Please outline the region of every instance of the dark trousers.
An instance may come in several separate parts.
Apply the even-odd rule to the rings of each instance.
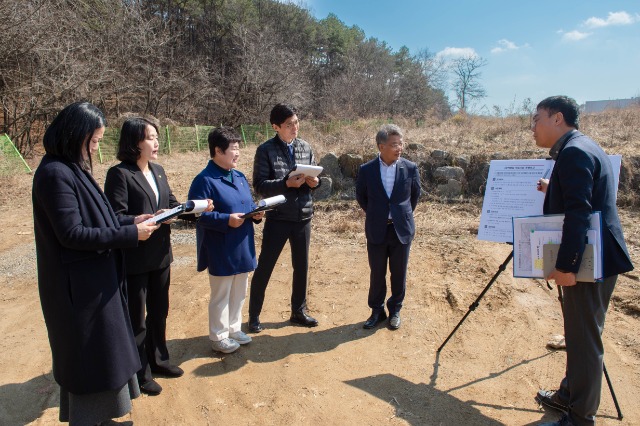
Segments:
[[[159,365],[168,365],[169,355],[166,343],[166,323],[169,307],[170,267],[168,267],[141,274],[128,275],[127,280],[129,313],[142,367],[137,374],[139,383],[142,384],[152,379],[151,369]]]
[[[578,282],[575,286],[563,287],[563,296],[564,304],[563,313],[567,359],[566,376],[562,381],[558,393],[561,399],[568,402],[570,420],[575,426],[594,425],[600,401],[603,373],[603,364],[604,350],[601,336],[603,331],[606,313],[617,279],[617,275],[607,278],[601,283],[594,283]]]
[[[251,281],[249,307],[249,317],[260,316],[263,305],[267,286],[276,263],[287,241],[290,243],[293,270],[291,304],[291,312],[306,312],[306,300],[308,280],[308,265],[311,225],[311,220],[296,222],[282,221],[267,219],[264,226],[262,244],[257,266]]]
[[[386,285],[387,263],[389,268],[391,287],[391,296],[387,301],[387,306],[390,316],[400,311],[405,296],[407,268],[411,244],[402,244],[399,240],[395,230],[393,224],[388,224],[384,242],[381,244],[374,244],[367,242],[367,247],[370,270],[370,283],[368,299],[368,304],[371,309],[375,311],[380,311],[384,309],[384,305],[386,294]]]

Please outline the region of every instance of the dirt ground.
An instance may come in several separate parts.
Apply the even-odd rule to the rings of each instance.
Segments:
[[[565,353],[544,348],[549,337],[562,332],[561,315],[555,289],[549,291],[542,280],[513,279],[510,264],[440,353],[436,351],[510,253],[509,245],[476,240],[480,208],[474,204],[420,203],[417,212],[418,233],[412,247],[402,327],[395,332],[383,326],[373,331],[361,329],[369,313],[367,305],[368,270],[362,215],[354,202],[319,202],[312,230],[309,299],[310,312],[321,324],[311,330],[288,323],[291,267],[288,248],[282,254],[269,286],[261,319],[267,329],[253,338],[253,342],[230,355],[220,356],[211,351],[207,332],[208,276],[195,270],[195,230],[184,225],[174,224],[171,296],[168,336],[172,359],[186,371],[179,379],[157,378],[164,389],[160,396],[142,396],[134,401],[132,413],[120,420],[132,420],[137,425],[299,424],[304,425],[532,425],[558,417],[558,413],[541,409],[533,398],[539,388],[556,388],[564,372]],[[33,227],[30,198],[31,176],[27,174],[0,180],[0,365],[0,425],[57,424],[59,391],[51,372],[51,356],[37,292]],[[603,388],[598,425],[640,425],[640,336],[640,284],[637,271],[620,277],[609,312],[605,331],[606,365],[624,417],[620,422],[608,388]],[[205,154],[178,154],[161,158],[175,194],[183,201],[192,178],[206,164]],[[622,211],[623,226],[635,265],[640,266],[640,231],[638,212]],[[248,173],[253,152],[247,147],[240,169]],[[108,165],[98,165],[94,173],[101,184]],[[257,227],[257,246],[260,250],[261,225]]]

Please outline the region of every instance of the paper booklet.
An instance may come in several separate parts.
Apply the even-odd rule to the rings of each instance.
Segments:
[[[144,221],[143,223],[153,223],[160,224],[178,215],[183,214],[195,214],[203,212],[207,208],[208,204],[208,200],[190,200],[185,202],[174,208],[167,210],[162,213],[156,215]]]
[[[307,165],[302,165],[296,164],[293,169],[289,172],[289,176],[294,176],[301,175],[307,176],[316,177],[323,171],[323,167],[319,166]]]
[[[243,218],[248,218],[252,217],[261,212],[271,210],[280,205],[286,202],[286,198],[282,195],[278,195],[276,196],[267,198],[259,201],[258,203],[258,207],[252,211],[241,216]]]
[[[564,222],[564,215],[550,215],[519,217],[512,217],[513,235],[513,271],[514,277],[532,278],[544,278],[548,276],[547,272],[555,268],[558,247],[562,239],[562,230]],[[588,281],[601,281],[603,276],[602,243],[602,225],[600,212],[596,211],[591,214],[585,242],[587,246],[583,255],[580,274],[581,280]]]

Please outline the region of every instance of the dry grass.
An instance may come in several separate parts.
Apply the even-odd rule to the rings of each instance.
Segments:
[[[405,130],[405,143],[421,143],[429,150],[438,149],[448,151],[455,155],[492,155],[498,153],[511,158],[545,157],[546,152],[536,147],[530,129],[530,117],[526,116],[514,115],[500,118],[492,117],[454,116],[445,121],[433,120],[424,120],[417,124],[415,120],[405,119],[392,120]],[[586,114],[581,117],[581,131],[600,143],[609,154],[619,154],[628,157],[640,155],[638,148],[640,141],[640,106],[621,110],[613,110],[595,114]],[[379,126],[389,120],[357,120],[347,124],[334,126],[326,133],[317,124],[302,121],[301,135],[312,144],[319,158],[330,151],[338,155],[345,153],[365,154],[376,151],[374,138]]]

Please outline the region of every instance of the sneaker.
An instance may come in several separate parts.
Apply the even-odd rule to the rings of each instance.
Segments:
[[[229,337],[231,338],[241,345],[247,344],[251,342],[252,338],[243,332],[241,331],[237,331],[239,332],[230,333]]]
[[[231,353],[237,350],[240,346],[240,344],[234,340],[230,338],[226,338],[219,341],[211,341],[211,345],[213,350],[218,352],[227,353]]]

